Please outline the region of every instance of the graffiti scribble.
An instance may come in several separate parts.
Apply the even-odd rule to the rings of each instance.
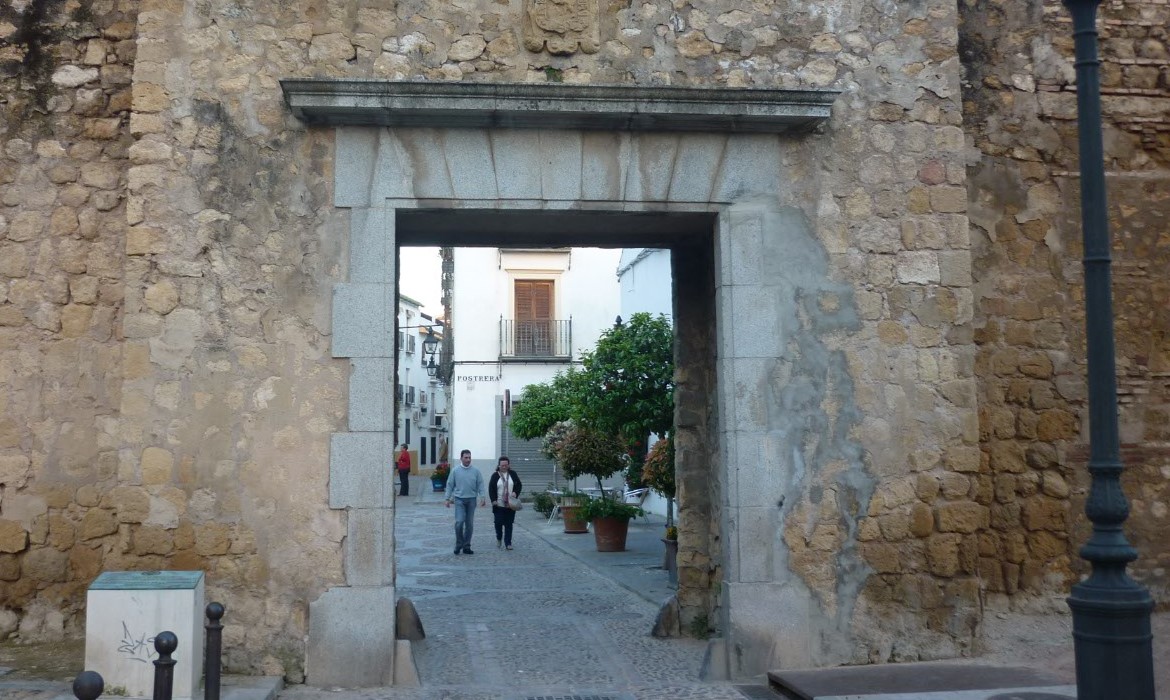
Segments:
[[[144,633],[140,638],[136,639],[129,629],[127,624],[123,620],[123,639],[116,651],[129,655],[132,660],[143,663],[150,663],[157,654],[153,648],[154,637],[147,637]]]

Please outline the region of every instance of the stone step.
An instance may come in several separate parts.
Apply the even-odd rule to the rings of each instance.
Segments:
[[[778,670],[767,673],[769,686],[787,700],[1076,700],[1075,686],[1067,685],[1067,679],[1030,668],[929,662],[921,663],[886,664],[802,670]]]

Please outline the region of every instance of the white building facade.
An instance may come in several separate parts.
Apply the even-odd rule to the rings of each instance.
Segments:
[[[424,344],[430,332],[440,344],[443,339],[443,324],[422,311],[420,302],[400,294],[398,305],[397,361],[398,373],[395,390],[397,445],[406,444],[412,453],[412,462],[422,469],[439,463],[446,444],[448,431],[447,414],[447,397],[445,389],[437,378],[431,376],[427,369],[428,360],[438,363],[438,351],[432,357],[424,351]]]
[[[673,287],[670,251],[666,249],[646,248],[627,248],[622,250],[617,272],[620,289],[620,302],[621,316],[625,319],[638,312],[647,312],[655,316],[661,314],[673,320]],[[667,515],[667,499],[652,491],[643,505],[645,510],[663,516]]]
[[[456,248],[455,253],[452,323],[458,339],[454,342],[451,402],[452,428],[451,454],[453,462],[463,448],[471,450],[474,464],[487,476],[494,470],[498,456],[508,454],[528,491],[543,487],[555,478],[550,463],[536,454],[536,441],[524,444],[506,431],[505,396],[514,404],[521,400],[525,385],[545,382],[581,359],[581,351],[592,349],[603,330],[611,326],[619,313],[619,288],[615,273],[620,253],[617,249],[576,248],[531,250],[490,248]]]

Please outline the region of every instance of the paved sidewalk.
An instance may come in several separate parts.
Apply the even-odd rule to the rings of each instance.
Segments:
[[[422,689],[376,688],[352,691],[329,691],[297,686],[283,690],[280,700],[405,698],[415,700],[514,699],[528,697],[597,696],[616,700],[684,698],[719,700],[745,700],[731,683],[706,683],[697,678],[707,643],[691,639],[655,639],[649,635],[661,598],[671,593],[662,564],[661,522],[636,525],[626,553],[596,554],[592,534],[564,535],[559,521],[553,526],[529,507],[517,514],[513,552],[496,548],[490,508],[476,508],[473,555],[453,555],[453,513],[422,479],[412,482],[412,496],[397,499],[396,523],[398,594],[414,601],[428,638],[414,647]],[[590,563],[600,557],[624,564],[603,570]],[[427,491],[413,490],[421,483]]]

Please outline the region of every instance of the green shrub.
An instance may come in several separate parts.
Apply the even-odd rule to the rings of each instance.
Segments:
[[[546,492],[541,491],[534,494],[532,499],[533,509],[542,515],[546,517],[550,516],[555,505],[555,501],[554,497]]]
[[[644,515],[643,509],[638,506],[624,503],[616,499],[602,497],[589,499],[580,509],[579,513],[586,520],[591,522],[598,518],[621,518],[628,519]]]

